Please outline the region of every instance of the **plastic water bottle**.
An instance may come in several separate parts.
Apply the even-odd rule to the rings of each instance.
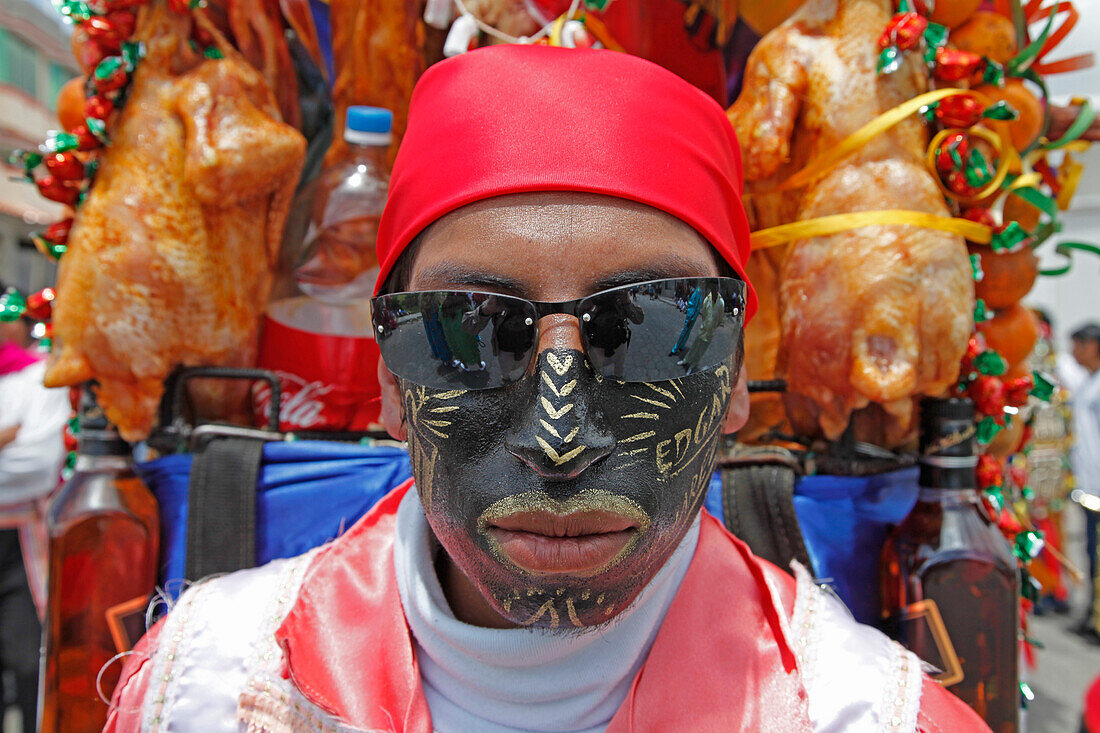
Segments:
[[[344,135],[351,151],[347,160],[323,172],[312,221],[305,240],[302,256],[294,270],[295,295],[270,303],[266,314],[259,366],[279,373],[283,391],[280,420],[283,430],[376,431],[378,419],[377,347],[374,343],[369,302],[379,271],[376,247],[377,230],[388,192],[387,151],[391,141],[392,112],[376,107],[354,106],[348,109]],[[265,387],[257,388],[257,404],[264,413],[269,409]]]

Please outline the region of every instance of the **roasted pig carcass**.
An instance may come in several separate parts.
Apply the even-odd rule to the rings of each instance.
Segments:
[[[97,379],[100,403],[127,440],[143,439],[152,428],[165,377],[178,365],[250,365],[254,361],[259,318],[266,304],[274,257],[305,153],[305,139],[282,119],[269,86],[212,25],[206,29],[225,58],[207,59],[189,46],[193,16],[171,12],[163,0],[155,0],[139,14],[136,38],[145,44],[146,53],[133,75],[125,106],[108,128],[111,139],[90,192],[79,209],[60,265],[53,325],[57,348],[45,378],[51,388]]]
[[[911,226],[873,226],[791,243],[778,274],[776,375],[787,379],[786,411],[797,433],[835,439],[848,427],[854,411],[866,410],[874,419],[853,421],[870,427],[857,438],[889,446],[901,445],[913,435],[915,399],[944,393],[955,380],[972,325],[973,286],[965,242],[957,235]],[[889,75],[877,75],[878,38],[892,15],[890,0],[811,0],[788,20],[766,36],[750,55],[741,95],[729,112],[742,147],[750,212],[755,228],[856,211],[907,209],[947,216],[949,209],[922,160],[928,137],[919,119],[913,117],[874,138],[856,153],[799,191],[770,191],[779,182],[883,112],[927,90],[928,76],[916,53],[908,54],[900,69]]]

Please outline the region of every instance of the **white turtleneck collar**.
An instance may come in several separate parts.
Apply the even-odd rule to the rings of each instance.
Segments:
[[[626,697],[632,683],[651,648],[666,613],[688,569],[698,541],[700,522],[698,516],[669,560],[644,589],[633,605],[604,627],[584,633],[560,633],[539,629],[495,629],[473,626],[457,620],[451,612],[435,572],[434,557],[439,548],[424,515],[417,493],[409,490],[398,508],[394,559],[401,602],[415,641],[422,685],[437,733],[475,730],[485,733],[513,733],[524,731],[584,733],[603,731]]]

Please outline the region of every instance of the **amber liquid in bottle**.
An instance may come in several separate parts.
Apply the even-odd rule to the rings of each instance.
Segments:
[[[49,542],[49,576],[40,721],[41,733],[99,733],[107,720],[108,708],[97,691],[97,676],[103,695],[109,698],[119,678],[122,660],[103,667],[140,632],[144,610],[155,585],[158,557],[159,525],[157,503],[151,492],[134,473],[129,447],[103,419],[85,421],[82,417],[76,471],[51,503],[48,516]]]
[[[1018,630],[1019,589],[1016,561],[1000,531],[987,520],[975,487],[974,467],[973,408],[969,400],[922,400],[920,496],[915,508],[890,537],[884,549],[882,568],[883,615],[891,634],[920,657],[946,669],[928,616],[913,614],[922,600],[934,601],[962,669],[962,679],[946,687],[977,711],[995,733],[1013,733],[1019,729]]]

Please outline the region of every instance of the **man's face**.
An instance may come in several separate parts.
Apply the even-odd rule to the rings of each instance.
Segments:
[[[734,361],[674,380],[630,384],[593,372],[582,349],[579,324],[574,316],[550,315],[539,321],[538,355],[524,377],[504,387],[470,391],[430,389],[400,380],[383,383],[384,413],[395,414],[395,402],[402,408],[417,487],[430,525],[454,565],[495,613],[514,624],[556,628],[581,628],[605,623],[627,607],[672,554],[697,514],[707,488],[721,432],[739,427],[747,398]],[[620,285],[671,277],[713,277],[718,274],[711,248],[694,230],[671,216],[642,205],[595,195],[549,193],[506,196],[468,206],[441,219],[424,231],[408,290],[478,290],[542,301],[567,301]],[[666,343],[648,345],[666,352],[678,334],[670,333]],[[731,396],[736,396],[736,416],[727,421]]]
[[[1073,339],[1071,353],[1076,362],[1089,371],[1095,371],[1100,369],[1100,343],[1091,339]]]

